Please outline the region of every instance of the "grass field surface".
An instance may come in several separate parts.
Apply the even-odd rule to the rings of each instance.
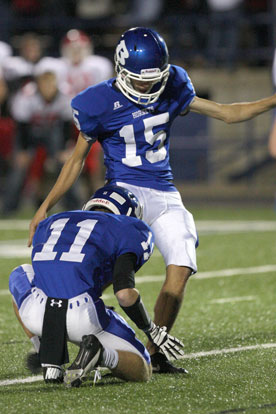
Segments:
[[[105,375],[108,371],[103,371],[101,380],[93,386],[93,377],[78,389],[69,389],[61,385],[45,385],[40,376],[31,376],[24,366],[24,359],[31,346],[14,316],[8,291],[8,278],[11,271],[17,265],[30,262],[30,250],[26,248],[28,221],[12,220],[0,221],[0,336],[1,350],[0,373],[0,414],[27,413],[62,413],[147,414],[168,413],[199,414],[246,413],[255,414],[276,413],[276,329],[275,325],[276,307],[276,215],[272,209],[246,208],[192,209],[196,222],[199,236],[198,259],[199,272],[190,279],[185,294],[185,299],[172,333],[185,342],[185,357],[175,364],[187,368],[190,376],[154,375],[151,381],[145,384],[127,383]],[[163,260],[157,249],[150,260],[137,274],[137,286],[151,315],[164,275]],[[110,288],[104,293],[105,303],[119,308]],[[71,361],[77,352],[77,347],[70,345],[69,349]],[[146,340],[142,333],[137,332],[139,339]]]

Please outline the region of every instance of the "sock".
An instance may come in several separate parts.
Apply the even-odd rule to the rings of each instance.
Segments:
[[[40,340],[38,336],[36,335],[32,337],[31,336],[30,341],[31,341],[36,352],[39,353],[40,345]]]
[[[102,365],[110,369],[114,369],[117,367],[119,359],[118,353],[116,350],[105,347],[104,349],[102,361],[101,365]]]

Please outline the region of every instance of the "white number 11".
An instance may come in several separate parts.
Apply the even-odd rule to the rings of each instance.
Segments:
[[[87,219],[76,224],[80,228],[68,252],[64,252],[61,254],[60,261],[77,262],[82,262],[84,258],[85,254],[81,253],[84,246],[95,226],[98,220]],[[55,259],[57,253],[54,249],[69,218],[63,218],[53,222],[50,228],[52,231],[48,239],[40,252],[35,253],[32,261],[50,261]]]

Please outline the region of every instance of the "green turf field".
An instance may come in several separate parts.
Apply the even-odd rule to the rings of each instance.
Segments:
[[[103,377],[94,387],[92,379],[78,389],[68,389],[63,386],[46,385],[39,377],[31,376],[24,366],[24,357],[31,348],[13,314],[10,297],[7,291],[9,273],[17,265],[30,262],[29,256],[19,257],[28,254],[26,247],[27,229],[21,221],[0,221],[0,337],[1,349],[0,372],[0,414],[24,413],[28,414],[45,413],[72,413],[137,414],[178,413],[189,414],[248,413],[253,414],[276,413],[276,213],[271,209],[236,209],[211,208],[206,209],[192,208],[196,220],[200,242],[198,253],[199,273],[189,281],[183,305],[173,331],[185,344],[185,358],[176,364],[189,369],[189,376],[155,375],[149,383],[143,384],[128,383],[109,377]],[[154,255],[137,275],[137,286],[148,309],[152,312],[155,299],[159,291],[164,273],[163,261],[156,250]],[[118,306],[110,288],[105,294],[107,304]],[[70,346],[70,358],[74,358],[78,348]],[[144,340],[143,334],[138,333],[139,339]]]

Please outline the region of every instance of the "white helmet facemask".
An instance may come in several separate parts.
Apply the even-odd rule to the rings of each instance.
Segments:
[[[116,83],[117,86],[124,95],[130,100],[138,104],[145,105],[151,104],[157,101],[159,97],[163,92],[165,88],[169,76],[169,72],[170,64],[162,71],[158,68],[146,69],[141,70],[140,74],[133,73],[128,70],[120,65],[115,57],[116,64],[115,69],[117,74]],[[146,93],[137,91],[134,87],[132,82],[133,80],[143,82],[149,82],[149,87]],[[157,91],[150,92],[154,86],[160,82],[160,86]]]

